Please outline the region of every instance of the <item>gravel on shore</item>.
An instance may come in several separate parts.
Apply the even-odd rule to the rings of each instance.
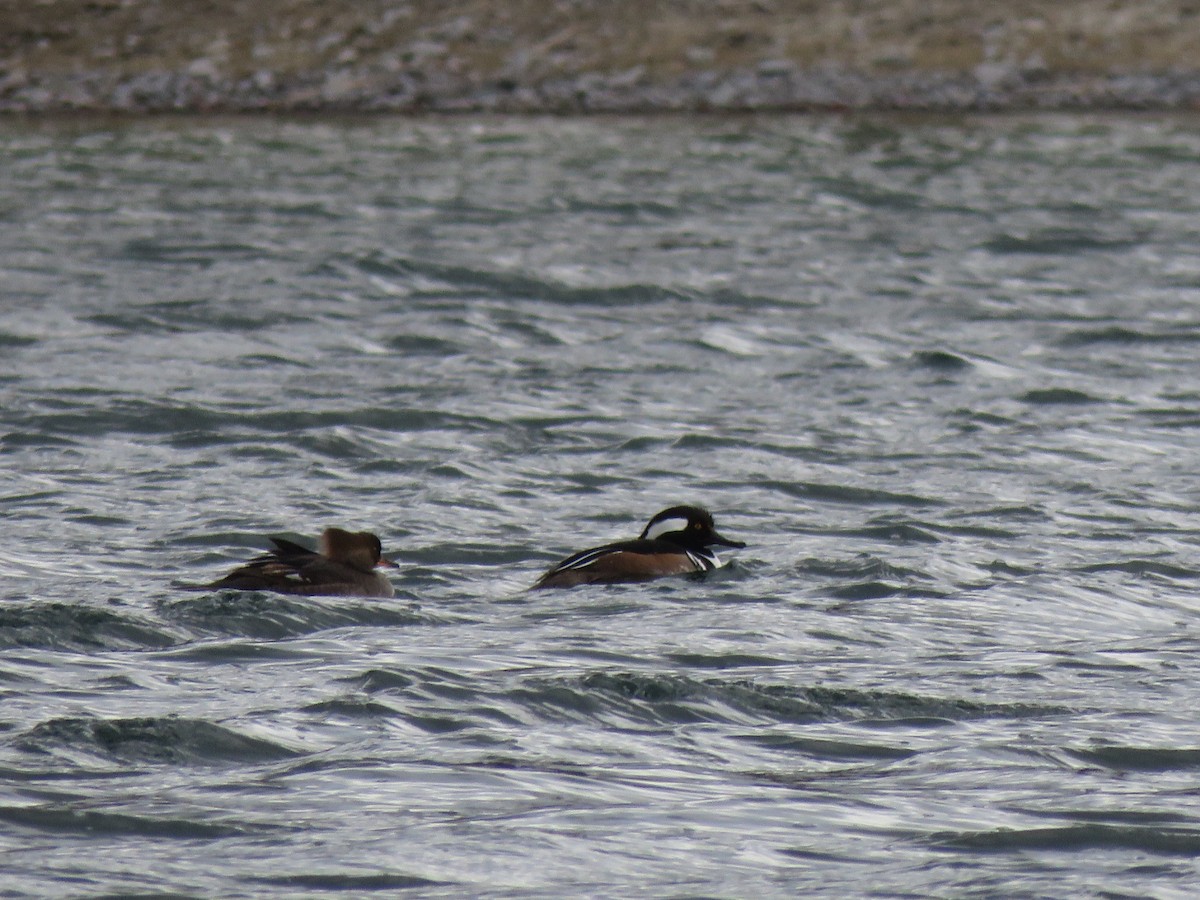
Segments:
[[[0,11],[0,112],[36,114],[80,111],[106,113],[294,111],[497,112],[546,113],[690,111],[1138,109],[1185,110],[1200,108],[1200,1],[1150,0],[1137,4],[1100,0],[1009,0],[1001,4],[972,0],[514,0],[193,0],[9,0]]]

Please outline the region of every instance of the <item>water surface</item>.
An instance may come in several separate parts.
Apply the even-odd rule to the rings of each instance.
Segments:
[[[0,131],[0,575],[0,835],[6,896],[160,893],[205,896],[743,896],[1192,895],[1200,852],[1199,493],[1194,472],[1200,443],[1200,124],[1191,119],[671,119],[314,121],[200,120],[38,125],[7,122]],[[401,564],[394,601],[183,592],[174,583],[214,577],[279,534],[309,538],[329,524],[376,530]],[[722,531],[750,544],[709,580],[527,594],[541,569],[576,549],[636,534],[653,512],[682,501],[710,506]]]

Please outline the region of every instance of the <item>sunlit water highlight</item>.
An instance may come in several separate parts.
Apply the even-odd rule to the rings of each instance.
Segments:
[[[0,560],[0,832],[6,897],[148,892],[246,897],[406,891],[423,896],[508,896],[1193,895],[1200,852],[1200,665],[1197,454],[1200,444],[1200,126],[1194,120],[1094,119],[381,120],[327,124],[241,120],[33,126],[7,122],[0,134],[0,501],[5,531]],[[268,533],[311,536],[330,523],[375,530],[402,564],[393,601],[180,592],[173,583],[212,577],[261,548]],[[680,501],[709,505],[721,531],[750,545],[708,581],[525,593],[542,568],[576,549],[635,534],[653,512]]]

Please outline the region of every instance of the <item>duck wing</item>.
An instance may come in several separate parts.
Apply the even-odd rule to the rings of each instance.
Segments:
[[[304,593],[304,588],[313,582],[304,573],[309,567],[325,560],[320,554],[284,538],[270,538],[276,548],[269,553],[258,556],[219,579],[202,587],[209,589],[266,590],[287,593]]]

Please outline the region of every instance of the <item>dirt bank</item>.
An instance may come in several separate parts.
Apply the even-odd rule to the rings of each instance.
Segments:
[[[533,112],[881,108],[889,109],[1194,108],[1200,105],[1200,0],[1063,0],[1059,2],[948,0],[410,0],[0,0],[0,111],[51,111],[460,110]]]

